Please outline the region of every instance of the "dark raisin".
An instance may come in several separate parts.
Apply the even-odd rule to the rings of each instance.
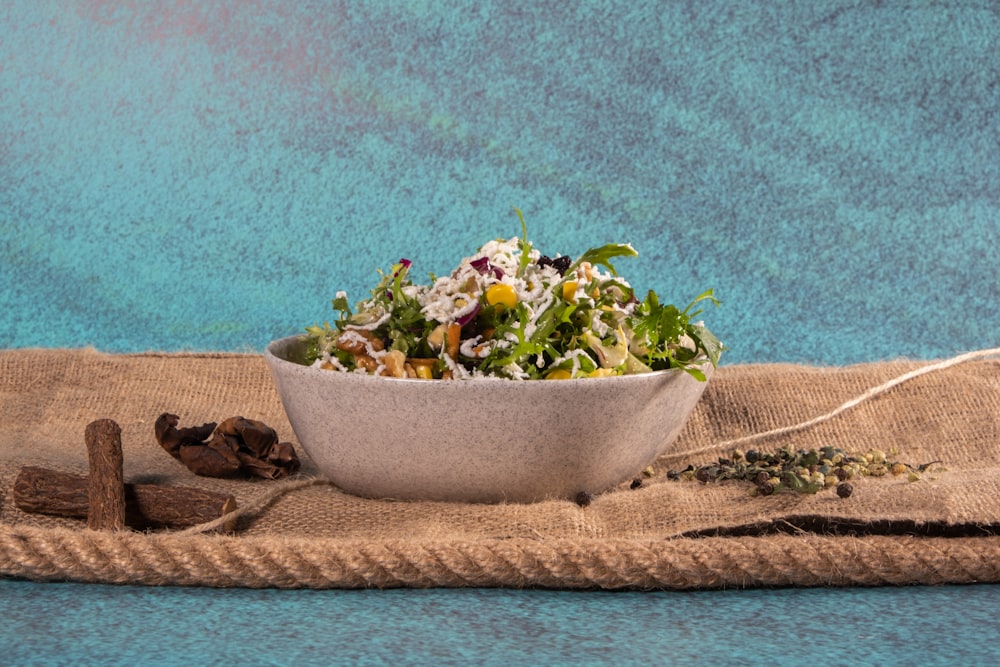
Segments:
[[[853,486],[848,482],[842,482],[837,485],[836,489],[837,495],[841,498],[846,498],[850,497],[853,491]]]
[[[590,505],[594,497],[593,494],[585,491],[580,491],[575,497],[575,503],[581,507],[586,507]]]
[[[630,489],[637,489],[643,486],[643,482],[641,478],[636,478],[634,479],[633,479],[630,485]]]
[[[554,259],[543,255],[536,262],[540,267],[551,266],[562,276],[572,263],[571,257],[565,256],[555,257]]]

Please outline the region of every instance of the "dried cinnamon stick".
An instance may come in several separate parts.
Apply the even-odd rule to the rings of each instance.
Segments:
[[[117,423],[109,419],[100,419],[88,424],[85,430],[85,439],[89,463],[88,506],[87,520],[89,530],[121,530],[125,528],[125,504],[123,458],[121,439],[121,429]]]
[[[186,528],[219,518],[237,509],[234,496],[190,487],[154,484],[124,484],[125,525],[137,530]],[[89,481],[87,477],[39,467],[24,466],[16,479],[13,491],[15,505],[23,511],[79,519],[89,519]],[[233,527],[225,525],[218,530],[227,531]]]

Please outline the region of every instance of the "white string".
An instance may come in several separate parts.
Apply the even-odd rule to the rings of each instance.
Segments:
[[[279,497],[288,493],[312,486],[325,485],[333,485],[328,480],[317,478],[294,478],[274,484],[268,491],[252,501],[249,505],[238,508],[218,518],[180,530],[173,532],[172,535],[188,536],[207,532],[223,526],[232,527],[238,518],[248,515],[255,515]]]
[[[844,403],[831,411],[801,423],[724,441],[698,449],[669,454],[669,458],[678,458],[696,455],[755,442],[769,438],[805,430],[831,419],[903,383],[925,374],[941,370],[976,359],[1000,355],[1000,347],[969,352],[913,370],[883,383]]]

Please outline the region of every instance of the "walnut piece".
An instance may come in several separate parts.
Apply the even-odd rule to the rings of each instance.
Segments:
[[[178,428],[179,416],[164,412],[156,421],[154,428],[157,441],[172,456],[183,463],[190,471],[201,476],[216,477],[252,476],[268,479],[277,479],[293,474],[300,469],[300,461],[291,443],[279,442],[275,430],[259,421],[238,416],[229,418],[220,424],[208,423],[198,426]]]

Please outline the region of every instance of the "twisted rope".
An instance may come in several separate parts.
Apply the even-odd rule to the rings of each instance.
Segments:
[[[0,575],[40,580],[71,580],[96,583],[261,588],[530,587],[577,589],[653,589],[678,590],[802,586],[858,586],[1000,582],[1000,538],[832,537],[815,535],[661,540],[491,540],[426,544],[398,539],[375,543],[321,539],[203,535],[185,537],[169,534],[113,533],[19,526],[0,529]]]

